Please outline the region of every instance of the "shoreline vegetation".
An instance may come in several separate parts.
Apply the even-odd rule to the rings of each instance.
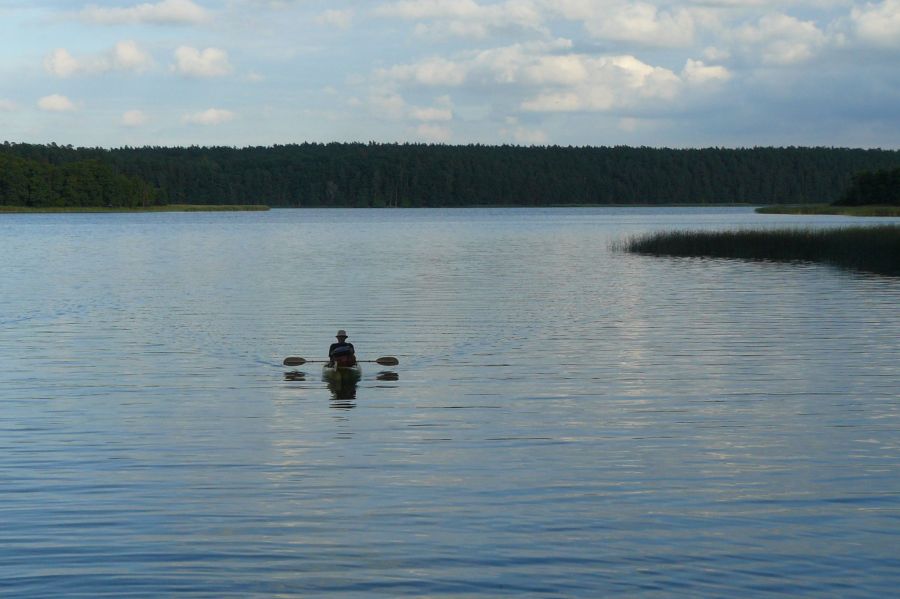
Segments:
[[[687,149],[617,146],[519,146],[353,143],[310,143],[254,147],[128,147],[108,149],[6,142],[0,145],[0,205],[35,207],[112,207],[132,208],[179,204],[242,205],[257,202],[273,207],[427,207],[603,205],[747,205],[830,203],[836,201],[858,173],[900,167],[899,150],[810,147],[699,148]]]
[[[829,229],[797,229],[710,231],[660,231],[634,237],[613,244],[615,250],[655,256],[719,258],[782,262],[817,262],[884,275],[900,276],[900,225],[881,225],[872,227],[852,227]]]
[[[141,207],[112,207],[90,206],[60,207],[42,207],[10,206],[0,205],[0,213],[107,213],[140,212],[201,212],[224,211],[268,211],[270,207],[263,205],[211,205],[189,204],[174,204],[172,205],[161,205]]]
[[[832,215],[866,217],[900,217],[900,206],[880,205],[842,206],[830,204],[810,204],[808,205],[777,205],[758,207],[755,211],[762,214],[803,215]]]

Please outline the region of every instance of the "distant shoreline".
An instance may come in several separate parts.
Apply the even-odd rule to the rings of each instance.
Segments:
[[[79,207],[33,207],[0,205],[0,214],[7,213],[130,213],[153,212],[221,212],[244,211],[267,211],[273,209],[295,210],[344,209],[352,210],[431,209],[500,209],[593,208],[755,208],[756,213],[765,214],[800,215],[832,215],[866,217],[900,217],[900,207],[881,205],[859,206],[834,206],[829,204],[783,205],[760,206],[756,204],[744,203],[679,203],[613,204],[594,203],[570,204],[554,203],[553,204],[524,206],[513,204],[488,205],[482,204],[443,206],[378,207],[310,206],[228,205],[182,204],[128,208],[118,207],[83,206]]]
[[[762,214],[822,215],[832,215],[866,217],[900,217],[900,206],[883,205],[839,206],[827,204],[809,204],[807,205],[777,205],[758,207],[755,212]]]
[[[233,211],[267,211],[271,207],[263,205],[203,205],[173,204],[175,205],[154,206],[130,208],[122,207],[52,207],[0,206],[0,213],[112,213],[163,212],[210,212]]]
[[[406,207],[396,206],[364,207],[342,206],[279,206],[257,205],[201,205],[183,204],[129,208],[83,207],[29,207],[0,205],[0,213],[94,213],[137,212],[186,212],[209,211],[266,211],[274,209],[295,210],[326,210],[330,209],[351,210],[382,210],[405,209],[410,210],[431,209],[521,209],[572,208],[736,208],[751,208],[759,205],[744,203],[722,203],[718,204],[702,203],[691,203],[603,204],[599,203],[589,204],[555,204],[531,205],[501,204],[497,205],[483,204],[440,206],[412,206]]]

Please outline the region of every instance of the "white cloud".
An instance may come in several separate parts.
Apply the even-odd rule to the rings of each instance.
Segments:
[[[448,121],[452,120],[453,116],[452,110],[448,108],[430,107],[416,107],[411,109],[409,115],[412,119],[420,121]]]
[[[133,41],[128,40],[118,42],[114,47],[111,54],[111,60],[112,68],[118,70],[138,72],[146,71],[153,66],[154,62],[151,56],[145,52]]]
[[[163,0],[157,3],[144,3],[125,8],[107,8],[95,5],[89,5],[78,14],[83,20],[93,23],[107,25],[132,24],[150,24],[159,25],[182,24],[198,24],[209,20],[209,12],[191,0]]]
[[[207,48],[201,51],[195,48],[182,46],[175,50],[175,58],[176,62],[171,68],[176,72],[187,77],[214,77],[228,75],[233,71],[228,59],[227,53],[223,50],[216,48]]]
[[[813,21],[801,21],[791,16],[783,14],[769,14],[760,18],[756,25],[746,25],[738,29],[735,33],[736,40],[744,45],[749,53],[759,55],[763,63],[771,65],[791,65],[806,61],[814,56],[826,44],[826,37]]]
[[[729,59],[731,56],[730,52],[717,47],[711,47],[704,48],[703,53],[703,57],[711,61],[723,61]]]
[[[548,136],[543,130],[537,129],[531,129],[519,126],[513,130],[513,138],[516,143],[522,145],[546,145],[548,142]]]
[[[389,80],[415,82],[422,85],[433,86],[458,86],[464,82],[467,74],[465,66],[441,57],[434,57],[410,65],[398,65],[388,69],[379,71],[380,76]]]
[[[500,85],[520,90],[527,99],[520,102],[520,109],[537,112],[599,111],[632,106],[648,101],[674,99],[680,92],[683,82],[677,74],[666,68],[649,65],[630,55],[596,57],[577,53],[559,54],[559,49],[567,49],[572,44],[567,39],[495,48],[463,56],[454,61],[442,58],[432,58],[416,63],[397,66],[377,72],[380,79],[396,86],[431,86],[436,85],[482,87]],[[694,81],[726,78],[727,71],[722,67],[708,67],[697,61],[687,71]]]
[[[427,123],[425,123],[418,126],[416,130],[418,137],[427,141],[442,143],[449,142],[452,138],[452,131],[448,127]]]
[[[204,111],[195,113],[187,114],[182,117],[182,122],[186,124],[207,125],[219,125],[234,120],[236,114],[230,110],[211,108]]]
[[[695,39],[698,24],[710,19],[707,2],[698,3],[701,7],[671,7],[667,11],[657,6],[658,2],[610,0],[541,0],[547,14],[582,23],[588,34],[597,39],[633,43],[644,46],[665,47],[682,47],[690,45]]]
[[[121,120],[121,124],[128,127],[139,127],[147,123],[148,119],[147,115],[142,110],[130,110],[123,113]]]
[[[702,84],[715,81],[727,81],[732,76],[728,69],[722,66],[714,65],[708,66],[703,61],[699,61],[688,59],[682,72],[682,76],[687,82],[692,83]]]
[[[596,12],[584,22],[586,29],[593,37],[609,40],[640,43],[644,45],[674,47],[685,47],[693,42],[695,29],[694,18],[688,10],[680,9],[673,12],[661,11],[656,5],[641,2],[623,4],[610,11]]]
[[[548,136],[544,130],[526,127],[520,124],[518,117],[510,116],[505,118],[505,126],[499,130],[499,137],[511,139],[517,144],[524,145],[546,145],[548,142]]]
[[[106,52],[77,59],[66,48],[57,48],[45,57],[43,64],[45,70],[49,73],[58,77],[65,78],[82,74],[86,75],[99,74],[111,71],[119,71],[142,72],[152,67],[154,62],[151,56],[145,52],[133,41],[119,41],[113,48]]]
[[[850,18],[854,31],[859,39],[870,44],[892,48],[900,48],[900,0],[885,0],[879,3],[868,3],[861,7],[854,7],[851,12]]]
[[[82,70],[82,66],[65,48],[57,48],[44,58],[43,64],[44,68],[47,72],[60,77],[68,77]]]
[[[6,99],[0,98],[0,112],[11,112],[17,110],[17,105],[13,101]]]
[[[633,106],[647,100],[672,100],[679,93],[682,82],[676,74],[665,68],[651,66],[630,55],[597,58],[581,57],[588,75],[582,83],[559,90],[545,90],[521,103],[522,110],[540,112],[602,111]]]
[[[496,4],[480,4],[472,0],[403,0],[384,4],[375,9],[375,14],[379,16],[418,22],[415,32],[421,37],[440,37],[453,36],[473,38],[485,38],[492,30],[510,28],[521,28],[539,30],[543,29],[543,16],[532,0],[509,0]]]
[[[68,112],[76,110],[75,104],[68,97],[58,94],[53,94],[40,98],[38,101],[38,105],[41,110],[52,112]]]
[[[392,119],[401,119],[407,114],[408,108],[405,100],[397,93],[380,91],[382,92],[375,92],[371,97],[369,102],[372,109],[376,114],[382,117]]]
[[[352,23],[354,15],[354,11],[350,9],[344,10],[328,10],[319,15],[316,19],[316,22],[321,25],[327,25],[336,27],[342,29],[347,29]]]

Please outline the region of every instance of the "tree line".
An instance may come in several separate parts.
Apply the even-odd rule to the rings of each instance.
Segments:
[[[160,147],[78,148],[53,144],[4,143],[0,148],[0,204],[32,206],[135,206],[159,204],[264,204],[276,207],[405,207],[495,205],[525,206],[591,204],[831,203],[839,199],[856,173],[900,167],[900,151],[813,147],[785,147],[677,149],[620,146],[610,147],[515,146],[348,143],[310,143],[256,147]]]
[[[851,206],[868,205],[872,204],[900,206],[900,167],[891,169],[883,169],[876,171],[867,171],[855,174],[851,179],[851,183],[840,199],[835,203],[836,205]]]
[[[18,156],[0,152],[0,205],[41,208],[86,207],[103,206],[121,208],[131,208],[151,206],[158,203],[158,193],[150,184],[136,177],[121,174],[112,166],[96,159],[91,159],[55,164],[40,160],[22,158]]]

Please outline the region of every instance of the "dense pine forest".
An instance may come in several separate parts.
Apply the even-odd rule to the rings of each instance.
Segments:
[[[898,168],[859,173],[853,176],[849,188],[835,204],[845,206],[855,206],[873,204],[900,206],[900,166]]]
[[[41,207],[95,206],[134,207],[164,204],[264,204],[276,207],[346,206],[350,207],[511,205],[520,206],[595,204],[831,203],[841,198],[856,173],[900,167],[900,151],[832,148],[664,149],[641,147],[548,147],[350,143],[279,145],[268,147],[128,147],[111,149],[11,143],[0,145],[0,205]]]

